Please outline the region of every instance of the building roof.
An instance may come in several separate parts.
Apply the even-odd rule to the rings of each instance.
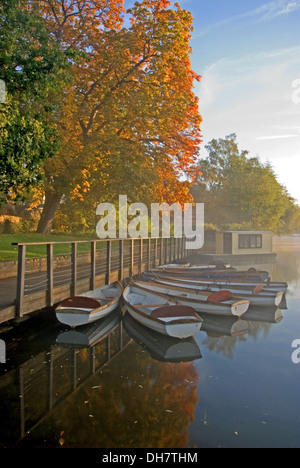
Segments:
[[[221,231],[224,233],[230,233],[247,234],[273,234],[271,235],[275,234],[271,231]]]

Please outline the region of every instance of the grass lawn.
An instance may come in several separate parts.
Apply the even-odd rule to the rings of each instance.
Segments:
[[[87,240],[87,244],[78,244],[78,251],[90,251],[90,240],[94,240],[96,237],[91,237],[76,235],[50,235],[46,236],[38,234],[0,234],[0,261],[17,260],[18,256],[18,247],[11,244],[14,243],[28,243],[47,242],[51,242],[79,240]],[[42,257],[46,256],[46,246],[29,246],[26,248],[27,258],[38,257]],[[69,244],[54,245],[54,255],[71,253],[71,245]],[[100,248],[102,244],[100,242],[97,248]]]

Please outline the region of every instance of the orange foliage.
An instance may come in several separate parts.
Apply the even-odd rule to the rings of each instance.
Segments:
[[[45,170],[51,190],[83,201],[91,191],[102,195],[105,188],[107,196],[118,197],[120,190],[130,192],[133,186],[140,187],[140,202],[145,194],[152,201],[178,202],[183,203],[193,201],[188,190],[196,176],[199,146],[201,142],[199,103],[193,88],[195,80],[199,81],[201,77],[192,70],[190,58],[191,51],[192,15],[177,5],[173,10],[169,1],[143,0],[128,11],[131,18],[131,27],[123,28],[123,0],[39,0],[38,5],[49,29],[64,50],[76,50],[77,56],[71,63],[72,79],[65,87],[63,113],[58,118],[62,141],[61,148],[56,158],[48,161]],[[136,188],[133,194],[139,194]]]

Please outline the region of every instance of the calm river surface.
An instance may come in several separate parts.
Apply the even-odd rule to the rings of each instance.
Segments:
[[[128,319],[122,322],[117,314],[84,334],[73,336],[62,334],[69,329],[58,324],[52,313],[30,319],[13,330],[0,335],[6,346],[6,364],[0,364],[0,447],[35,448],[152,448],[269,447],[300,448],[300,364],[293,363],[292,356],[300,357],[291,344],[300,338],[300,237],[282,239],[276,246],[277,260],[274,265],[263,265],[269,270],[274,281],[286,281],[290,286],[282,309],[252,310],[240,321],[216,318],[205,319],[203,328],[194,339],[180,344],[159,339],[155,336],[144,332]]]

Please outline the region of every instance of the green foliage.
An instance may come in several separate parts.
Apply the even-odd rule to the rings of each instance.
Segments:
[[[0,8],[0,77],[5,83],[7,94],[5,103],[0,105],[0,202],[9,198],[22,197],[32,186],[41,180],[41,166],[44,161],[55,154],[59,145],[55,122],[53,116],[53,111],[59,107],[58,95],[66,78],[67,62],[66,57],[59,49],[47,31],[42,18],[38,15],[33,6],[22,0],[2,0]]]
[[[0,187],[2,200],[8,199],[9,194],[20,197],[29,190],[31,186],[39,182],[42,178],[40,167],[41,163],[46,159],[54,155],[58,147],[58,143],[55,130],[45,119],[41,114],[37,113],[32,109],[22,110],[19,102],[15,101],[13,97],[8,97],[6,104],[0,108]]]
[[[270,230],[278,234],[293,232],[300,224],[300,209],[289,195],[286,189],[277,181],[276,176],[270,164],[263,164],[257,157],[249,159],[247,151],[239,151],[236,135],[232,134],[223,139],[213,140],[206,147],[209,154],[207,159],[199,161],[202,173],[199,177],[198,186],[192,191],[196,202],[204,202],[206,207],[206,220],[224,228],[247,230],[249,229]]]

